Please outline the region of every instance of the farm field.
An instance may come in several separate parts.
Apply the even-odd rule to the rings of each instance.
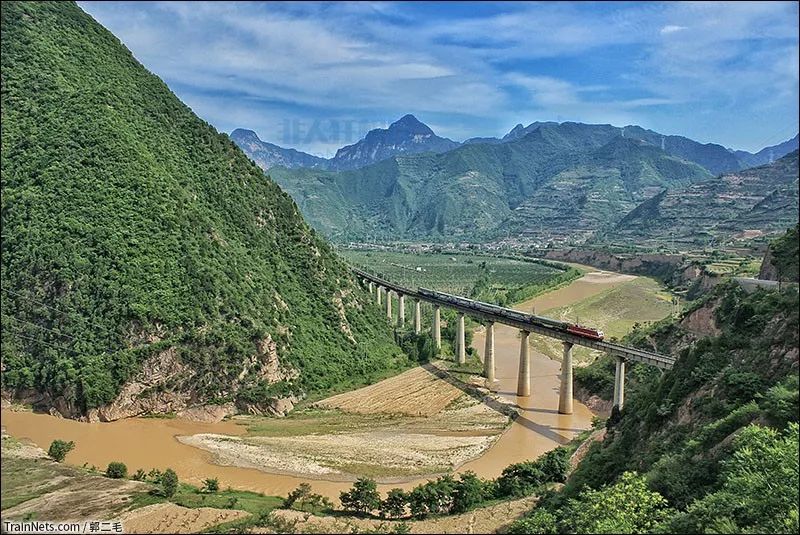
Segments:
[[[546,309],[542,308],[538,309],[542,315],[564,321],[584,324],[603,330],[608,339],[620,339],[630,331],[636,323],[657,322],[672,313],[672,296],[654,280],[644,277],[636,277],[619,285],[566,306]],[[535,335],[531,337],[535,348],[552,358],[560,360],[562,351],[560,342],[546,337]],[[601,353],[584,347],[576,347],[573,352],[577,363],[587,363],[592,361]]]
[[[545,283],[563,271],[537,262],[479,255],[435,253],[411,253],[392,251],[341,250],[340,252],[350,264],[361,267],[393,282],[412,287],[424,287],[445,292],[463,295],[469,295],[479,280],[485,278],[493,289],[509,289]]]

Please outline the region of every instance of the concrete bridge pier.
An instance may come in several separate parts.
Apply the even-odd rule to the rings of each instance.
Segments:
[[[521,331],[520,352],[520,357],[518,379],[517,396],[527,397],[531,395],[530,360],[530,353],[528,341],[530,332],[523,330]]]
[[[398,293],[398,323],[400,327],[404,327],[405,323],[405,303],[404,299],[405,297],[402,293]]]
[[[466,359],[465,336],[465,315],[461,312],[458,317],[457,332],[456,348],[457,354],[457,364],[465,364]]]
[[[561,414],[573,414],[573,375],[572,352],[573,344],[569,342],[563,342],[563,356],[561,368],[561,381],[559,395],[559,407],[558,412]]]
[[[388,287],[386,290],[386,315],[390,322],[392,321],[392,302],[391,291]]]
[[[484,375],[487,381],[487,384],[490,389],[495,381],[495,366],[494,343],[494,322],[487,322],[486,327],[484,358]]]
[[[379,306],[381,305],[382,301],[382,294],[381,296],[382,287],[379,285],[377,285],[376,290],[376,301]]]
[[[441,348],[441,330],[440,309],[440,305],[434,305],[433,330],[433,335],[435,347],[438,352]]]
[[[421,307],[419,299],[415,299],[414,308],[414,330],[415,334],[420,334],[421,330]]]
[[[617,356],[616,359],[616,366],[614,390],[613,405],[618,407],[619,410],[622,410],[624,403],[624,391],[625,369],[626,362],[624,358]]]

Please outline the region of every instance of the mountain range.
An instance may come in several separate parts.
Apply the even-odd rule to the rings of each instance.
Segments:
[[[339,149],[333,158],[327,159],[321,158],[292,149],[286,149],[267,142],[261,141],[252,130],[236,129],[231,134],[231,139],[241,148],[265,171],[276,166],[333,170],[348,170],[363,167],[383,160],[395,155],[406,155],[427,152],[444,152],[460,146],[457,142],[437,136],[430,128],[409,114],[404,116],[385,129],[374,129],[368,132],[364,139]]]
[[[667,191],[679,191],[723,173],[740,172],[745,160],[751,163],[770,159],[797,145],[797,138],[755,153],[734,152],[716,144],[703,144],[681,136],[665,136],[637,126],[620,127],[572,122],[536,122],[526,126],[519,124],[502,138],[472,138],[460,144],[440,137],[409,114],[386,129],[373,130],[360,142],[343,148],[330,160],[315,159],[305,166],[295,152],[291,165],[279,165],[276,154],[254,151],[256,137],[237,129],[232,138],[293,197],[309,222],[327,237],[339,241],[378,239],[382,240],[453,239],[478,241],[509,237],[540,241],[580,241],[603,236],[623,236],[625,231],[614,231],[620,222],[644,202]],[[783,188],[774,193],[785,203]]]
[[[671,241],[681,244],[706,244],[718,239],[783,232],[798,221],[798,151],[796,150],[771,164],[725,174],[681,188],[666,189],[641,204],[622,219],[605,237],[610,240],[641,243]]]
[[[518,124],[501,138],[491,137],[472,137],[461,143],[437,136],[430,128],[408,113],[386,129],[373,129],[359,142],[340,148],[333,158],[325,159],[292,149],[283,148],[259,139],[254,131],[238,128],[231,133],[231,138],[265,171],[276,166],[333,170],[350,170],[373,164],[395,155],[405,155],[425,152],[442,153],[468,144],[498,144],[516,141],[541,127],[552,127],[561,124],[556,122],[535,122],[525,126]],[[633,125],[622,127],[612,127],[608,125],[584,125],[589,126],[607,126],[616,130],[620,136],[644,141],[657,146],[669,154],[701,165],[714,174],[743,169],[769,163],[798,148],[798,136],[777,145],[766,147],[755,154],[745,151],[728,149],[719,144],[709,143],[704,144],[682,136],[662,134]],[[583,124],[566,122],[562,125]]]
[[[518,140],[495,144],[468,144],[447,152],[393,157],[363,168],[340,172],[305,169],[272,168],[269,173],[295,200],[312,225],[328,236],[340,240],[376,238],[383,239],[451,238],[478,240],[513,234],[532,238],[573,235],[590,236],[598,226],[613,225],[640,202],[668,187],[680,186],[710,178],[711,174],[701,166],[675,157],[645,142],[620,136],[616,128],[609,125],[544,124]]]

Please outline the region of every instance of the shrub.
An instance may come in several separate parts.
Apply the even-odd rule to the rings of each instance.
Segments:
[[[533,493],[535,489],[545,481],[545,475],[535,461],[527,461],[529,462],[518,463],[510,465],[504,469],[501,475],[497,480],[497,489],[498,497],[519,496],[524,496]]]
[[[542,455],[536,462],[540,469],[544,477],[544,482],[564,482],[570,466],[570,453],[565,447],[558,447]]]
[[[467,471],[460,475],[459,480],[456,484],[453,492],[451,513],[460,513],[468,511],[486,500],[489,495],[489,484],[477,477],[475,473],[471,471]]]
[[[132,477],[133,480],[140,481],[144,481],[146,477],[144,470],[140,469],[138,469],[134,474]]]
[[[127,477],[127,467],[124,463],[120,462],[111,462],[107,467],[106,472],[106,476],[110,478],[117,479],[121,479]]]
[[[61,463],[65,458],[66,456],[75,446],[74,442],[72,441],[67,442],[59,439],[55,439],[51,444],[48,451],[48,455],[56,461]]]
[[[388,518],[395,518],[403,516],[406,511],[406,506],[408,502],[407,494],[402,490],[398,488],[394,488],[389,491],[386,499],[380,505],[381,516]]]
[[[162,487],[163,493],[166,497],[172,497],[177,490],[179,481],[176,473],[169,467],[163,474],[160,479]]]
[[[340,500],[344,509],[353,511],[364,514],[379,508],[381,504],[380,496],[378,492],[376,483],[373,479],[367,478],[359,478],[354,484],[350,491],[340,493]]]
[[[218,492],[219,488],[219,483],[217,478],[208,478],[210,479],[205,479],[203,484],[202,491],[212,493]]]
[[[303,501],[311,494],[311,486],[307,483],[301,483],[298,487],[289,493],[283,504],[283,508],[290,509],[298,500]]]

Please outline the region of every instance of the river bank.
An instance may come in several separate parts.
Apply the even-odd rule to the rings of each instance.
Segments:
[[[3,411],[3,424],[13,436],[28,438],[45,449],[54,438],[76,441],[76,449],[66,458],[68,463],[104,467],[111,461],[124,461],[130,470],[172,467],[181,479],[197,485],[210,476],[218,478],[222,486],[282,496],[306,481],[318,492],[332,498],[349,488],[353,473],[386,479],[382,492],[394,486],[409,489],[436,472],[474,470],[480,477],[495,478],[508,464],[533,459],[589,428],[595,415],[584,405],[576,401],[574,415],[557,414],[560,364],[534,348],[532,355],[532,396],[523,399],[515,396],[519,350],[518,331],[498,325],[495,333],[497,378],[494,399],[518,408],[519,416],[507,427],[508,416],[492,409],[489,396],[478,401],[446,381],[421,368],[404,373],[428,374],[430,378],[398,376],[355,391],[321,401],[310,413],[286,418],[239,417],[213,424],[174,419],[136,418],[116,422],[92,424],[26,412]],[[594,271],[557,290],[543,294],[514,307],[520,310],[541,312],[567,306],[634,280],[633,276]],[[256,447],[255,454],[244,460],[220,454],[219,442],[240,443]],[[307,466],[330,466],[330,459],[339,461],[338,472],[308,473]],[[483,351],[483,333],[477,330],[473,343],[480,355]],[[409,472],[399,468],[409,464],[409,458],[420,462]],[[354,465],[350,460],[365,455],[369,462]],[[376,473],[376,467],[390,467],[388,472]],[[298,454],[294,465],[285,460]],[[264,456],[275,456],[269,463],[263,463]],[[435,461],[421,462],[427,456]],[[374,447],[365,454],[363,448]]]

